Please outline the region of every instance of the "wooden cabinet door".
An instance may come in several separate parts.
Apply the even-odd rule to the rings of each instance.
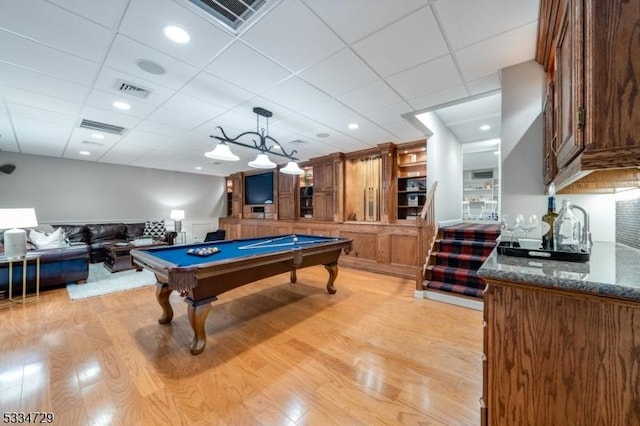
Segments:
[[[278,173],[278,213],[279,219],[286,220],[294,220],[296,211],[296,192],[295,192],[297,176],[294,176],[282,173]]]
[[[583,79],[583,9],[582,5],[584,0],[568,0],[566,6],[557,41],[554,75],[557,113],[556,119],[558,128],[557,141],[557,167],[561,169],[570,163],[583,149],[584,145],[582,128],[584,124]]]
[[[554,86],[552,80],[547,87],[547,93],[543,109],[544,138],[543,149],[543,175],[545,185],[549,184],[555,176],[556,172],[556,160],[555,153],[556,133],[554,115]]]

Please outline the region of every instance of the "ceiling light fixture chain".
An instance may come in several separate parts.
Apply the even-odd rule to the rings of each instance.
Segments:
[[[253,111],[256,115],[256,131],[247,131],[240,134],[234,138],[230,138],[221,126],[215,126],[219,129],[222,136],[210,135],[210,137],[216,139],[220,142],[215,149],[204,154],[209,158],[227,161],[236,161],[240,158],[232,154],[226,143],[229,143],[261,151],[255,160],[249,163],[249,166],[257,168],[275,168],[276,164],[270,161],[266,153],[277,155],[289,159],[287,166],[279,170],[284,173],[297,175],[305,173],[296,163],[298,159],[293,156],[298,152],[295,149],[288,153],[278,141],[269,135],[269,118],[273,115],[272,112],[260,107],[254,107]],[[249,135],[257,136],[260,140],[252,139],[253,145],[238,141],[242,138]],[[260,117],[266,117],[266,126],[261,128],[260,123]],[[278,151],[274,150],[277,146]]]

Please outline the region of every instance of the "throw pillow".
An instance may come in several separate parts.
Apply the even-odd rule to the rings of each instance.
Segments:
[[[66,236],[64,232],[59,228],[53,232],[49,234],[44,233],[39,231],[35,229],[30,231],[29,236],[31,243],[39,249],[53,248],[66,247],[70,245],[66,240]]]
[[[165,237],[166,231],[164,220],[159,221],[146,221],[144,230],[143,235],[145,237],[151,237],[154,239],[162,239]]]

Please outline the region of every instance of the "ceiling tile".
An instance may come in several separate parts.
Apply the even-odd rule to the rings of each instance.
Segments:
[[[446,103],[466,98],[469,94],[464,86],[460,85],[440,91],[432,93],[408,100],[408,101],[416,110],[420,110],[435,107],[440,105]]]
[[[109,53],[105,61],[105,65],[135,76],[148,80],[162,86],[171,88],[178,89],[195,76],[198,70],[194,67],[165,54],[153,49],[121,35],[118,35],[115,40]],[[166,74],[158,75],[152,74],[145,71],[138,67],[136,61],[141,59],[150,60],[160,65],[166,70]]]
[[[34,92],[12,87],[5,87],[3,91],[3,96],[8,102],[18,104],[30,106],[36,108],[75,116],[80,111],[82,106],[80,103],[72,102]]]
[[[494,73],[485,77],[467,82],[467,86],[473,96],[479,94],[501,89],[501,83],[500,78],[498,73]]]
[[[48,0],[48,1],[75,13],[111,29],[115,28],[120,19],[125,8],[128,4],[130,0],[112,0],[100,2],[81,0]]]
[[[309,82],[330,95],[336,95],[364,86],[377,80],[377,76],[366,63],[361,60],[351,49],[344,49],[334,55],[312,66],[301,73],[300,77]]]
[[[538,14],[539,0],[448,0],[434,2],[434,6],[447,36],[454,49],[458,49],[462,47],[477,43],[478,41],[493,37],[537,20]]]
[[[399,122],[393,123],[383,126],[386,130],[399,138],[398,142],[408,142],[425,138],[425,134],[419,130],[413,125],[406,121]]]
[[[441,56],[448,53],[448,48],[430,8],[426,7],[421,10],[364,39],[353,46],[355,51],[382,76],[388,76],[407,69],[419,64]]]
[[[149,120],[145,120],[136,126],[136,129],[139,130],[150,133],[155,134],[157,143],[162,144],[168,143],[168,141],[184,134],[185,130],[181,128],[164,124]]]
[[[448,88],[463,84],[458,71],[450,55],[446,55],[395,75],[387,79],[390,85],[406,99],[410,99],[431,93],[437,92]]]
[[[537,23],[533,23],[459,50],[455,53],[465,80],[474,80],[494,74],[497,70],[533,59],[535,54],[537,27]]]
[[[232,41],[231,35],[212,25],[186,8],[171,0],[136,0],[131,3],[119,28],[120,33],[194,66],[201,67],[208,63],[227,45]],[[181,27],[189,33],[191,40],[184,44],[175,43],[164,36],[163,30],[166,25],[173,25]]]
[[[331,98],[306,82],[297,77],[293,77],[285,81],[263,93],[262,97],[272,101],[294,111],[302,111],[313,107],[321,103],[329,101]]]
[[[36,122],[41,122],[63,126],[72,126],[76,120],[76,115],[52,111],[36,107],[26,105],[7,102],[7,107],[10,116],[13,121],[17,131],[16,119],[20,118],[32,120]]]
[[[130,116],[141,118],[145,117],[155,110],[156,106],[145,103],[143,100],[127,96],[123,96],[116,93],[104,92],[100,90],[93,90],[89,96],[86,103],[87,105],[106,110],[112,110],[118,113]],[[126,111],[118,111],[112,104],[117,101],[128,103],[131,107],[131,109]]]
[[[0,62],[0,80],[5,87],[8,86],[19,88],[36,92],[53,97],[79,103],[83,102],[89,91],[88,87],[77,84],[56,78],[25,68],[12,65],[4,62]]]
[[[202,124],[205,120],[174,110],[166,108],[160,108],[147,117],[148,120],[180,128],[187,130],[192,129]]]
[[[352,43],[396,21],[428,3],[428,0],[378,0],[374,1],[366,0],[332,1],[322,0],[304,0],[305,3],[319,15],[321,19],[325,22],[347,42]]]
[[[338,96],[338,99],[359,113],[364,113],[399,103],[402,99],[383,81],[378,81],[374,83]]]
[[[227,109],[233,108],[251,98],[254,95],[250,92],[205,72],[198,75],[183,88],[182,93],[202,100]]]
[[[292,71],[296,72],[325,58],[344,47],[344,43],[310,10],[298,0],[285,0],[270,11],[243,35],[243,39],[258,50]]]
[[[388,142],[394,142],[394,138],[392,134],[376,124],[359,115],[355,115],[344,119],[338,120],[328,124],[338,131],[344,133],[349,137],[356,139],[360,141],[369,147],[375,146],[378,144]],[[357,123],[359,127],[356,129],[348,129],[348,123]]]
[[[14,136],[13,128],[9,119],[9,115],[5,108],[5,104],[2,102],[0,102],[0,150],[8,152],[18,152],[18,146]]]
[[[164,107],[168,108],[172,110],[179,111],[204,120],[209,120],[223,113],[226,109],[220,106],[212,104],[190,96],[180,93],[179,93],[174,96],[164,103]]]
[[[363,115],[373,122],[378,124],[384,127],[388,124],[401,122],[405,121],[402,115],[413,111],[413,107],[403,101],[398,103],[387,106],[380,109],[373,110],[368,112]]]
[[[65,146],[71,130],[69,126],[61,124],[42,121],[36,118],[11,117],[15,127],[20,149],[22,153],[57,157],[61,156]]]
[[[248,90],[254,93],[259,93],[273,86],[291,75],[288,71],[266,57],[252,49],[242,42],[238,41],[233,44],[230,48],[226,50],[206,68],[207,72]]]
[[[98,65],[88,60],[50,48],[38,43],[4,31],[0,30],[0,61],[24,67],[85,86],[90,85],[98,71]]]
[[[301,114],[311,119],[321,123],[333,122],[339,119],[345,119],[354,115],[356,113],[351,109],[332,99],[326,101],[315,105],[310,108],[302,110]]]
[[[43,44],[54,47],[65,52],[82,57],[97,63],[102,60],[114,36],[110,30],[49,3],[41,1],[35,5],[31,2],[25,1],[9,1],[3,3],[0,18],[0,28],[7,30]],[[60,28],[73,28],[73,31],[60,31]],[[57,25],[49,25],[53,21]]]

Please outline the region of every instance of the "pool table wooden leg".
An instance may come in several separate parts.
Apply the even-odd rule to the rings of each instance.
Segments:
[[[166,324],[171,322],[173,317],[173,310],[170,304],[169,299],[172,289],[166,284],[157,281],[156,288],[156,298],[158,302],[161,307],[163,312],[161,316],[157,321],[161,324]]]
[[[291,270],[290,277],[290,282],[292,283],[296,283],[297,281],[296,267]]]
[[[329,278],[326,286],[328,293],[333,294],[334,294],[338,291],[336,289],[333,285],[338,274],[338,267],[337,263],[334,263],[330,264],[324,265],[327,270],[329,273]]]
[[[194,333],[194,337],[190,349],[192,355],[198,355],[204,350],[206,343],[205,322],[209,312],[211,309],[211,302],[204,303],[194,306],[190,303],[188,305],[188,318]]]

